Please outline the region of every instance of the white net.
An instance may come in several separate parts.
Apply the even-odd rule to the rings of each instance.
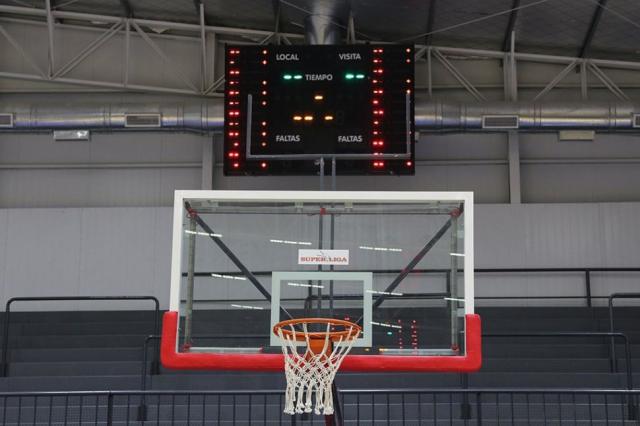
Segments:
[[[285,404],[284,413],[290,414],[301,413],[308,413],[314,410],[315,414],[330,415],[334,413],[332,385],[333,381],[342,361],[351,349],[360,332],[359,328],[346,326],[345,333],[332,342],[330,338],[332,324],[328,321],[322,349],[317,353],[313,352],[306,323],[301,323],[302,331],[296,331],[293,325],[288,326],[291,332],[284,334],[281,328],[277,328],[277,333],[280,338],[285,362],[285,372],[287,385],[285,395]],[[306,343],[306,349],[303,354],[298,353],[296,342],[302,334]]]

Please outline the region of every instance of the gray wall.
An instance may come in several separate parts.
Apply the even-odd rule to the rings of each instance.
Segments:
[[[81,208],[1,209],[0,217],[0,303],[13,296],[62,295],[129,295],[152,294],[160,299],[163,307],[168,307],[172,210],[168,207],[121,207],[117,208]],[[587,204],[479,205],[476,210],[476,266],[480,268],[505,267],[613,267],[638,266],[638,253],[640,249],[640,203]],[[578,274],[549,275],[544,276],[518,275],[478,275],[476,288],[478,296],[527,295],[584,295],[583,277]],[[594,295],[606,295],[613,291],[638,290],[640,274],[617,273],[613,274],[595,274],[592,281]],[[101,304],[71,303],[65,305],[55,304],[55,308],[106,308]],[[54,309],[52,304],[20,305],[21,309],[45,308]],[[121,305],[121,307],[144,307],[142,303]],[[542,304],[532,300],[522,304]]]
[[[221,163],[222,155],[219,136],[198,135],[194,134],[137,132],[133,133],[94,133],[90,142],[54,142],[49,134],[14,134],[0,133],[0,207],[10,208],[33,207],[170,206],[174,189],[201,189],[204,181],[215,189],[319,189],[319,177],[223,177]],[[597,134],[594,142],[559,142],[556,133],[530,134],[522,133],[520,137],[522,202],[527,203],[612,202],[640,201],[640,137],[633,134]],[[337,183],[338,190],[474,190],[478,203],[509,203],[509,178],[507,158],[507,139],[505,134],[468,133],[464,134],[422,134],[416,149],[417,167],[416,176],[398,177],[339,177]],[[203,149],[213,144],[217,162],[213,172],[213,182],[207,181],[208,173],[202,174]]]

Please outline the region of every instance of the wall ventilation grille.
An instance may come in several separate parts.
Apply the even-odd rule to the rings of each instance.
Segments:
[[[519,117],[516,115],[486,115],[482,117],[482,129],[517,129],[519,126]]]
[[[161,114],[125,114],[125,127],[132,128],[140,127],[149,128],[157,128],[161,127]]]
[[[636,128],[640,128],[640,114],[634,114],[633,117],[633,127]]]
[[[0,128],[13,128],[14,126],[13,114],[0,114]]]

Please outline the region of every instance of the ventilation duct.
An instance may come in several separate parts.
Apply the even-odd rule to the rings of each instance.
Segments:
[[[124,126],[127,128],[156,128],[161,127],[162,123],[160,114],[125,114],[125,121]]]
[[[512,115],[487,115],[482,117],[482,129],[516,129],[519,127],[518,116]]]
[[[421,102],[417,101],[415,112],[416,129],[423,131],[464,131],[491,130],[483,127],[486,116],[501,117],[499,121],[506,116],[517,117],[517,128],[526,131],[557,131],[565,129],[604,130],[608,131],[634,130],[634,114],[640,114],[640,105],[628,102],[569,102],[535,103],[492,102],[471,104],[447,102]]]
[[[0,128],[13,128],[13,114],[0,114]]]
[[[603,131],[637,130],[640,125],[640,105],[626,102],[608,103],[594,102],[533,104],[529,103],[476,103],[470,104],[447,102],[417,102],[415,110],[416,130],[425,132],[448,131],[493,131],[498,129],[483,128],[486,116],[517,117],[519,129],[525,131],[556,131],[568,129],[598,130]],[[12,105],[7,102],[0,106],[0,117],[4,117],[5,123],[12,123],[13,127],[0,129],[6,131],[47,131],[64,129],[127,130],[127,117],[131,111],[137,111],[136,116],[147,114],[159,121],[160,127],[144,127],[165,131],[180,131],[221,132],[224,124],[222,99],[217,100],[159,104],[148,103],[140,104],[111,104],[101,105],[81,103],[69,106],[60,101],[47,104],[40,102],[29,105]]]

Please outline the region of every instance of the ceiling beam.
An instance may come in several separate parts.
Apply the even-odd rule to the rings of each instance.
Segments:
[[[502,47],[502,51],[510,51],[511,37],[516,25],[521,1],[519,0],[513,0],[512,5],[512,10],[510,14],[508,23],[505,32],[503,39]]]
[[[282,19],[282,6],[280,0],[272,0],[272,5],[274,16],[274,33],[273,42],[278,45],[280,44],[280,34]]]
[[[431,45],[432,39],[432,33],[433,29],[435,20],[436,8],[436,4],[437,0],[431,0],[429,6],[427,20],[427,24],[425,40],[425,45]]]
[[[69,19],[90,22],[98,21],[102,23],[114,23],[122,21],[122,17],[118,16],[71,12],[57,10],[51,12],[54,18],[59,19]],[[192,24],[170,21],[131,18],[131,20],[140,25],[147,27],[158,27],[200,34],[201,28],[200,24]],[[240,35],[248,37],[261,37],[270,36],[274,33],[270,31],[256,29],[218,26],[206,25],[205,31],[225,35]],[[26,16],[47,17],[47,12],[45,9],[31,8],[0,4],[0,13],[5,13]],[[280,33],[281,36],[293,39],[303,39],[305,34],[291,33]]]
[[[578,57],[582,58],[586,57],[590,50],[591,44],[596,32],[608,0],[599,0],[595,10],[590,24],[579,52]]]

